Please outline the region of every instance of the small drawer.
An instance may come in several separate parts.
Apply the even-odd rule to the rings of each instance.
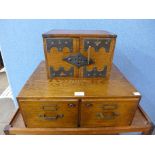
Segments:
[[[108,100],[104,99],[106,100],[83,100],[81,106],[81,127],[95,127],[114,126],[123,126],[130,125],[130,123],[131,123],[139,101],[138,99],[128,99],[116,100],[118,99],[112,100]]]
[[[48,128],[53,127],[77,127],[78,115],[78,106],[77,101],[19,101],[20,107],[24,120],[26,126],[29,127],[39,128],[40,127]]]

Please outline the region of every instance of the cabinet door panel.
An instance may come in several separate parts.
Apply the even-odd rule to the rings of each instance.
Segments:
[[[46,63],[48,72],[48,76],[49,78],[62,77],[77,77],[78,75],[78,68],[76,67],[72,64],[65,61],[64,58],[65,58],[69,56],[73,55],[77,53],[79,48],[79,39],[73,38],[44,38],[44,52],[45,50]]]
[[[113,56],[115,43],[115,38],[81,38],[80,43],[80,50],[81,54],[88,58],[88,65],[81,68],[80,69],[80,76],[83,77],[89,78],[94,77],[101,77],[105,78],[109,76],[112,63]],[[90,59],[92,62],[94,62],[89,64]]]

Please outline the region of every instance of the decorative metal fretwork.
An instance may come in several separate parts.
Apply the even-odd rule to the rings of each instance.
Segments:
[[[63,59],[65,61],[78,67],[79,69],[79,67],[88,65],[93,64],[93,60],[91,59],[88,60],[88,58],[84,56],[79,52],[75,55],[71,55]]]
[[[50,52],[50,49],[54,47],[58,49],[58,51],[62,51],[64,47],[67,47],[70,51],[71,53],[73,50],[73,39],[69,38],[47,38],[46,41],[46,47],[48,52]]]
[[[107,66],[104,66],[103,70],[99,71],[98,72],[97,67],[94,67],[92,70],[88,71],[86,65],[83,70],[83,76],[87,78],[92,77],[103,77],[103,79],[106,75],[107,71]]]
[[[52,67],[50,67],[50,76],[51,78],[58,77],[73,77],[74,75],[74,67],[72,67],[68,70],[67,71],[63,68],[65,67],[61,67],[57,70],[53,70],[55,69]]]
[[[92,48],[93,46],[96,52],[99,50],[99,49],[103,47],[107,53],[108,52],[109,52],[111,40],[110,38],[86,38],[88,39],[84,39],[84,49],[86,52],[91,45]]]

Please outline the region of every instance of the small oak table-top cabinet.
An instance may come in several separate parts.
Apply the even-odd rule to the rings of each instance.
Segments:
[[[76,77],[91,78],[98,77],[107,78],[111,75],[110,74],[116,39],[116,35],[110,33],[102,30],[87,31],[86,29],[85,31],[79,30],[53,30],[43,34],[44,49],[46,61],[46,65],[48,74],[48,78],[63,77]]]
[[[25,85],[21,91],[17,99],[19,103],[20,109],[25,122],[26,127],[38,128],[65,127],[90,127],[121,126],[125,126],[130,125],[133,119],[135,113],[137,109],[140,98],[140,95],[135,95],[136,90],[125,78],[115,65],[112,65],[111,75],[109,80],[101,79],[96,80],[92,79],[58,79],[48,80],[45,66],[45,62],[42,62],[35,71]],[[84,96],[76,96],[74,92],[84,92]]]

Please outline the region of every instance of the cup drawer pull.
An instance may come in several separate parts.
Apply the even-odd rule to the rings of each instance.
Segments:
[[[39,117],[45,120],[52,120],[50,121],[55,120],[57,120],[59,118],[63,118],[65,116],[63,114],[59,114],[55,116],[46,116],[45,114],[43,115],[39,115]]]
[[[104,113],[100,112],[98,113],[96,113],[96,117],[99,119],[104,120],[111,120],[116,118],[119,114],[115,112],[108,113]]]
[[[117,109],[117,104],[111,104],[113,105],[106,104],[104,105],[103,105],[100,107],[104,110],[112,110]]]

